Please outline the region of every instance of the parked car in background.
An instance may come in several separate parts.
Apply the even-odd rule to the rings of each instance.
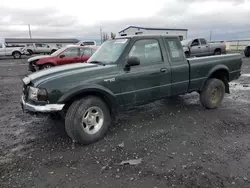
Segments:
[[[244,51],[245,57],[250,57],[250,44],[248,47],[247,45]]]
[[[196,56],[198,57],[202,56],[217,55],[225,54],[226,52],[226,45],[223,43],[209,43],[203,38],[197,38],[195,39],[185,40],[181,41],[182,46],[185,54],[187,58],[188,57]]]
[[[31,43],[33,44],[28,44],[26,48],[26,52],[27,51],[29,55],[36,54],[42,54],[40,53],[47,54],[51,54],[53,53],[59,49],[58,46],[54,45],[56,46],[48,45],[50,44],[40,43]]]
[[[179,37],[166,35],[136,35],[132,36],[120,37],[104,42],[85,64],[78,63],[59,67],[30,74],[23,79],[23,93],[21,99],[21,105],[23,109],[31,112],[50,113],[59,112],[65,119],[65,129],[69,137],[74,141],[85,144],[90,144],[104,137],[115,115],[124,107],[141,105],[169,97],[196,91],[200,94],[200,101],[203,106],[209,109],[217,108],[221,103],[224,97],[225,93],[229,93],[229,82],[238,78],[241,74],[241,69],[242,63],[241,54],[229,54],[221,57],[215,56],[186,59],[180,42]]]
[[[29,70],[33,72],[37,71],[38,70],[44,69],[60,65],[62,65],[80,62],[86,62],[97,49],[97,47],[83,46],[71,45],[69,45],[56,51],[50,55],[46,55],[36,56],[28,59],[29,66]]]
[[[0,39],[0,57],[7,56],[11,56],[16,59],[20,59],[22,55],[26,55],[27,53],[27,52],[24,47],[15,47],[9,46],[6,44],[4,39]]]
[[[83,40],[85,41],[80,41],[75,45],[86,46],[97,46],[97,45],[96,41],[92,40]]]

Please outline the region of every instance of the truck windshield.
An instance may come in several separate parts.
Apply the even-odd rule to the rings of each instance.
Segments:
[[[128,44],[129,39],[112,39],[114,40],[109,40],[103,43],[97,50],[89,59],[87,62],[101,62],[106,64],[115,62],[119,58],[127,44]]]

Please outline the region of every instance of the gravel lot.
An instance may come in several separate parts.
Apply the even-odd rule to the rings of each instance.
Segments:
[[[207,110],[200,106],[198,94],[194,93],[170,99],[160,101],[128,110],[119,114],[115,126],[111,127],[107,136],[102,140],[92,145],[84,146],[72,143],[62,130],[63,123],[53,121],[49,117],[39,116],[35,117],[22,113],[19,103],[22,85],[21,80],[28,71],[26,59],[19,60],[7,59],[0,60],[0,106],[0,129],[0,187],[40,187],[80,188],[89,187],[131,187],[156,188],[176,187],[180,188],[227,187],[235,187],[239,188],[250,187],[250,103],[250,59],[243,58],[243,66],[242,75],[238,80],[231,84],[231,94],[226,96],[221,107],[215,110]],[[134,165],[119,165],[122,161],[130,159],[142,159],[141,163]]]

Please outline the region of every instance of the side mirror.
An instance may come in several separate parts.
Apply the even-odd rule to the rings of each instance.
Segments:
[[[128,58],[126,66],[128,67],[133,66],[140,65],[140,59],[138,57],[132,56]]]
[[[65,56],[66,55],[62,54],[58,57],[60,58],[64,58]]]

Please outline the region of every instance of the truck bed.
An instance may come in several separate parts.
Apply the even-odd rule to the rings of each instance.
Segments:
[[[211,73],[216,69],[222,67],[220,68],[225,68],[228,70],[229,74],[229,82],[238,78],[240,74],[242,61],[241,60],[241,55],[240,53],[236,53],[234,54],[220,55],[201,57],[193,58],[189,58],[187,59],[189,63],[190,67],[190,82],[189,91],[195,91],[201,89],[199,88],[206,79],[211,76]]]

